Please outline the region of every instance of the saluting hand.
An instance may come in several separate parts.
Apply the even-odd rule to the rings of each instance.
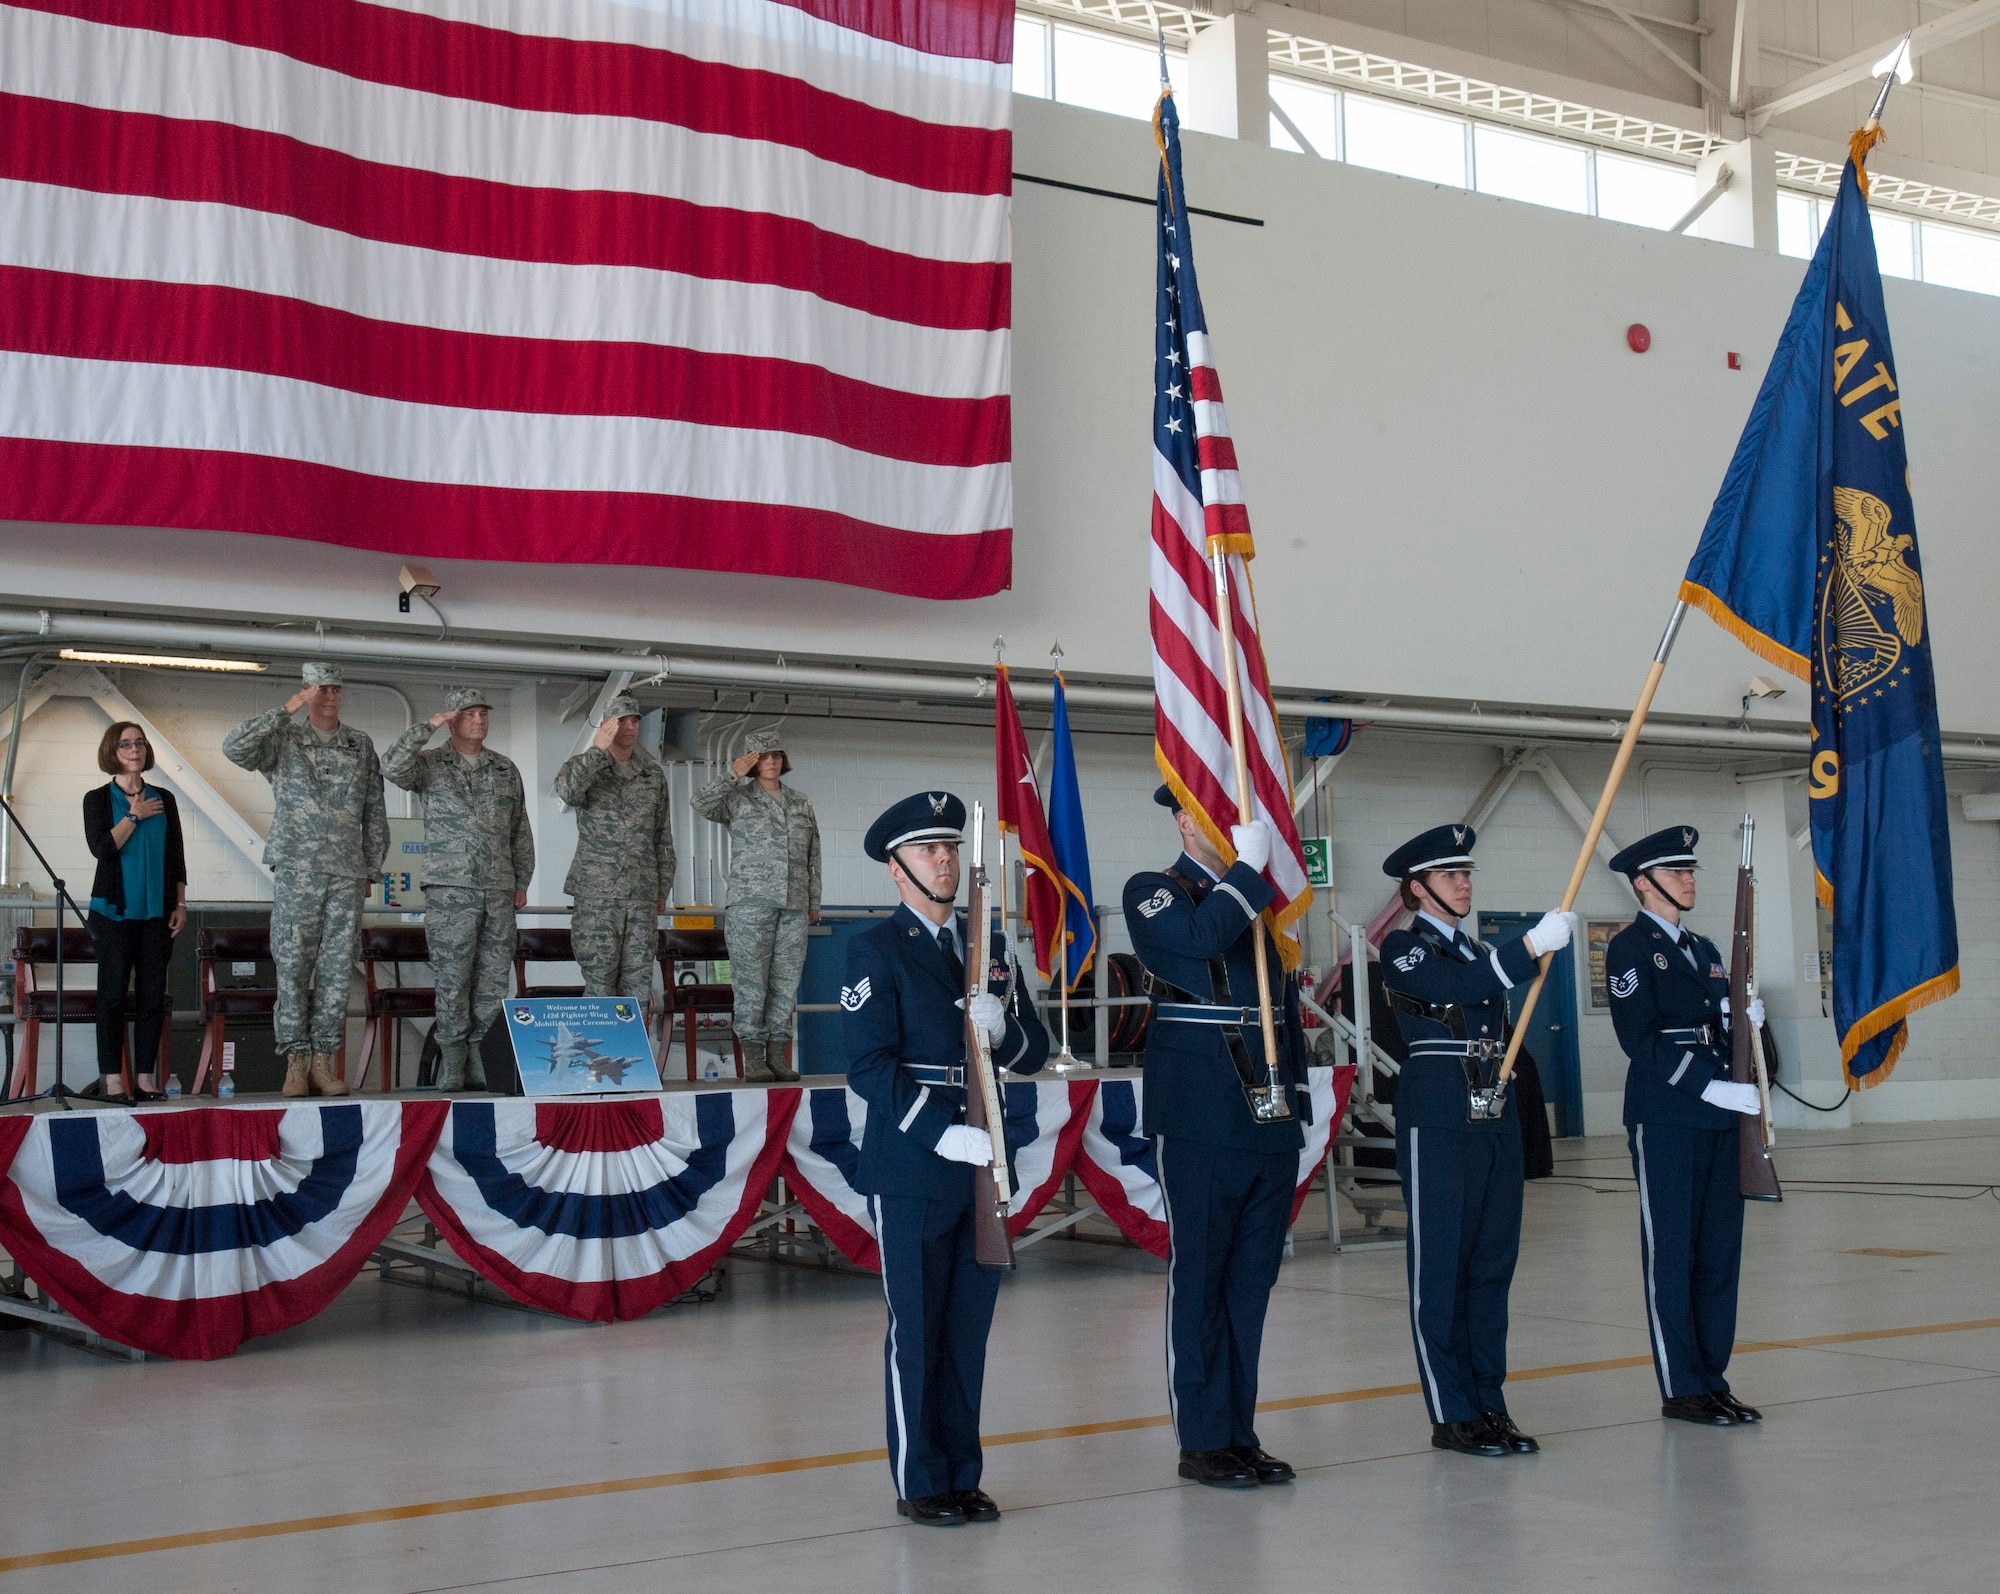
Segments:
[[[591,744],[594,748],[609,752],[617,734],[619,722],[616,718],[607,717],[599,723],[593,735]]]
[[[428,724],[433,730],[455,722],[456,715],[448,712],[441,711],[429,717]]]
[[[285,713],[290,714],[311,703],[318,688],[307,686],[294,693],[285,703]]]
[[[731,768],[733,774],[739,778],[750,775],[756,768],[761,755],[754,753],[745,753],[732,761]]]

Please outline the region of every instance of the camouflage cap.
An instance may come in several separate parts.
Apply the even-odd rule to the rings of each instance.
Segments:
[[[783,749],[781,734],[776,726],[751,733],[745,740],[745,754],[760,757],[769,753],[778,753],[782,759],[781,774],[790,772],[792,767],[788,756]]]
[[[447,693],[445,709],[446,713],[456,713],[475,707],[491,708],[490,695],[484,689],[470,686],[453,687]]]
[[[343,684],[342,670],[338,664],[320,662],[308,662],[302,665],[301,676],[304,685],[311,687],[333,686],[337,687]]]
[[[629,716],[643,716],[645,711],[632,695],[621,693],[614,696],[605,706],[599,722]]]

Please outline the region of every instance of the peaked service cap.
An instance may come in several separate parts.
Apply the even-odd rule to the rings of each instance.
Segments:
[[[962,841],[966,814],[965,804],[950,792],[928,792],[912,795],[891,806],[871,825],[864,842],[865,853],[876,862],[887,862],[896,847],[922,841]]]
[[[1411,839],[1389,855],[1383,865],[1383,872],[1392,878],[1407,879],[1433,870],[1471,870],[1477,868],[1470,854],[1476,842],[1476,831],[1468,824],[1448,824],[1432,828]]]

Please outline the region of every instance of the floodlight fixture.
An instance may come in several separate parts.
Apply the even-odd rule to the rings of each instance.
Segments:
[[[126,666],[193,670],[221,673],[264,673],[269,667],[261,662],[204,655],[178,655],[133,653],[77,648],[62,648],[58,656],[65,661]]]

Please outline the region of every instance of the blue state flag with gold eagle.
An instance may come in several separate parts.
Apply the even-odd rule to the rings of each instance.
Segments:
[[[1858,135],[1832,211],[1680,592],[1762,656],[1811,684],[1810,832],[1821,898],[1833,912],[1833,1012],[1849,1083],[1864,1088],[1886,1079],[1907,1039],[1907,1014],[1958,989],[1958,956],[1945,794],[1921,563],[1916,543],[1898,384],[1866,198],[1865,135]]]

